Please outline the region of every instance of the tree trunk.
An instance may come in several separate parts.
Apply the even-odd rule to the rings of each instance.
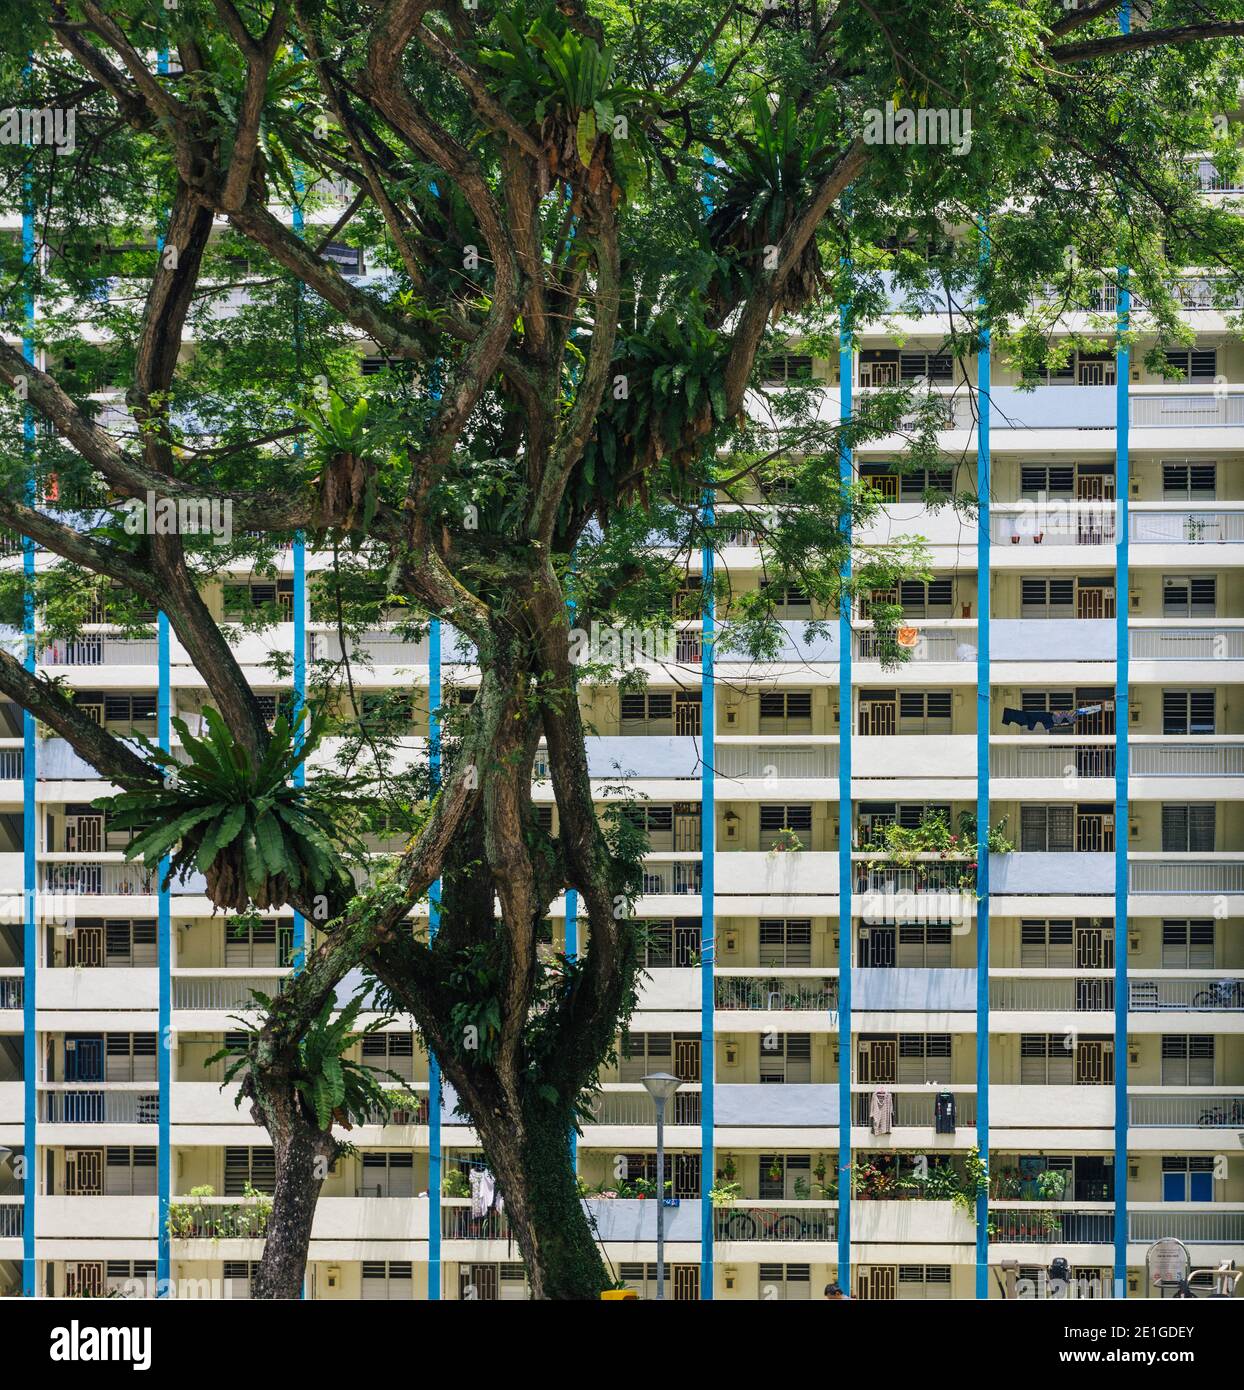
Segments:
[[[571,1122],[560,1108],[537,1101],[538,1113],[524,1113],[519,1127],[499,1116],[488,1122],[474,1121],[505,1204],[505,1215],[526,1267],[534,1299],[595,1301],[608,1285],[608,1275],[587,1219],[569,1156]]]
[[[295,1300],[302,1297],[312,1224],[321,1187],[339,1147],[330,1133],[325,1133],[303,1116],[296,1095],[291,1103],[269,1108],[264,1122],[273,1141],[276,1174],[272,1208],[263,1253],[251,1293],[255,1300]]]

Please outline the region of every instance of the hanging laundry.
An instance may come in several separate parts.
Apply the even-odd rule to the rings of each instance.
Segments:
[[[935,1133],[942,1134],[952,1134],[956,1132],[956,1100],[954,1094],[948,1091],[942,1091],[937,1094],[935,1102]]]
[[[1027,729],[1044,728],[1048,733],[1052,730],[1056,721],[1055,711],[1046,710],[1023,710],[1008,707],[1003,710],[1002,722],[1004,726],[1014,724]]]
[[[872,1095],[869,1114],[871,1134],[882,1135],[891,1133],[893,1117],[893,1096],[887,1089],[879,1088]]]

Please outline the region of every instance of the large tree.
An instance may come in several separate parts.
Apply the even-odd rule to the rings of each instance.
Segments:
[[[25,111],[74,109],[74,144],[0,145],[6,209],[31,208],[41,252],[3,245],[1,377],[7,384],[0,523],[59,557],[32,585],[10,571],[1,596],[12,624],[32,598],[50,635],[76,631],[103,592],[111,620],[136,628],[158,607],[201,672],[219,719],[210,741],[182,740],[189,769],[166,785],[156,758],[92,723],[65,688],[0,652],[0,686],[131,797],[123,814],[173,828],[145,845],[202,867],[219,906],[294,904],[316,927],[303,970],[263,1012],[238,1076],[276,1151],[278,1180],[257,1295],[297,1296],[325,1160],[338,1152],[331,1119],[352,1107],[333,1065],[326,1006],[346,973],[362,967],[385,1005],[412,1014],[482,1140],[537,1297],[595,1297],[605,1276],[579,1203],[566,1137],[633,1003],[642,936],[632,912],[642,837],[594,807],[578,693],[582,678],[616,673],[578,664],[571,624],[669,622],[690,561],[743,523],[759,536],[769,588],[734,595],[721,572],[712,586],[735,642],[759,658],[774,650],[773,595],[796,583],[827,614],[923,565],[918,545],[857,551],[847,580],[844,521],[866,519],[879,497],[839,481],[839,453],[854,442],[901,433],[911,467],[937,457],[938,398],[905,386],[870,396],[843,430],[824,414],[817,387],[764,388],[764,361],[790,342],[819,357],[838,351],[840,303],[850,303],[847,329],[903,306],[939,314],[947,350],[966,361],[979,340],[983,299],[997,349],[1030,379],[1056,357],[1049,330],[1123,265],[1158,345],[1187,337],[1171,287],[1181,265],[1215,269],[1228,299],[1244,262],[1240,221],[1199,197],[1187,158],[1206,152],[1232,173],[1244,30],[1242,1],[1152,0],[1121,36],[1116,1],[715,0],[178,0],[31,0],[3,18],[6,100]],[[337,658],[317,664],[310,696],[345,742],[342,762],[303,791],[290,785],[287,729],[275,736],[202,589],[241,555],[262,569],[296,531],[331,561],[317,577],[314,614],[338,628]],[[437,617],[470,642],[481,674],[475,701],[445,712],[444,764],[395,774],[391,726],[357,703],[351,640],[396,610],[411,632]],[[233,544],[128,532],[121,508],[146,496],[231,504]],[[586,944],[574,963],[536,950],[550,902],[570,887],[580,893]],[[542,739],[559,815],[555,836],[534,815],[530,775]],[[359,831],[383,826],[403,847],[379,867],[355,853]],[[367,249],[370,277],[343,276],[325,248],[342,240]],[[109,429],[96,397],[103,386],[125,387],[126,422]],[[433,941],[411,914],[440,880],[440,930]],[[39,295],[33,366],[20,351],[26,293]],[[1078,317],[1080,341],[1111,345],[1113,320]],[[902,107],[923,114],[925,142],[902,142]],[[880,603],[871,609],[884,643],[897,613]],[[334,211],[294,225],[282,207]],[[362,380],[362,345],[385,366]],[[24,416],[55,427],[26,438]]]

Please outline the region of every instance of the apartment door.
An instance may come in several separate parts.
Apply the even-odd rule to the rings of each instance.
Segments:
[[[673,819],[673,848],[675,852],[699,852],[701,848],[701,814],[699,809],[683,804],[675,805]]]
[[[699,736],[701,732],[701,702],[698,693],[678,692],[675,698],[675,734],[681,736]]]
[[[892,925],[874,926],[860,928],[858,963],[861,968],[894,968],[896,963],[897,926]]]
[[[498,1269],[497,1265],[481,1264],[474,1264],[459,1268],[459,1300],[464,1301],[499,1301],[499,1286]]]
[[[95,854],[102,852],[104,847],[104,816],[95,814],[68,816],[66,823],[65,850],[70,853]]]
[[[66,962],[68,966],[86,968],[99,968],[105,965],[105,934],[103,924],[96,925],[78,925],[68,932],[66,938]]]
[[[67,1036],[65,1043],[65,1080],[73,1082],[101,1082],[104,1078],[104,1041],[102,1036],[79,1036]]]
[[[672,1270],[673,1301],[700,1301],[700,1269],[698,1265],[673,1265]]]
[[[1076,615],[1078,619],[1101,619],[1114,617],[1113,591],[1112,587],[1096,582],[1080,580],[1077,585],[1076,594]]]
[[[1112,473],[1078,473],[1075,491],[1077,500],[1096,501],[1112,500],[1114,496],[1114,479]]]
[[[95,1196],[103,1194],[104,1153],[99,1149],[68,1150],[66,1154],[66,1196]]]
[[[1076,967],[1082,969],[1113,969],[1113,936],[1111,930],[1100,924],[1084,924],[1076,923],[1074,938]]]
[[[1111,736],[1115,733],[1114,688],[1078,688],[1074,693],[1075,709],[1099,704],[1102,708],[1091,714],[1086,714],[1075,721],[1074,730],[1075,734]]]
[[[680,1081],[699,1082],[701,1075],[701,1040],[674,1040],[674,1074]]]
[[[860,695],[859,712],[859,733],[863,736],[894,736],[897,728],[897,697],[895,691],[863,690]]]
[[[897,1082],[897,1065],[898,1045],[896,1037],[861,1039],[858,1054],[858,1080],[862,1083],[891,1084]]]
[[[885,1301],[894,1301],[897,1297],[897,1268],[892,1266],[864,1266],[857,1271],[856,1297],[862,1299]]]
[[[1077,1041],[1075,1061],[1075,1085],[1102,1085],[1113,1084],[1114,1075],[1113,1062],[1113,1043],[1106,1039],[1092,1039]]]
[[[95,1260],[90,1262],[78,1261],[66,1263],[66,1295],[71,1298],[98,1298],[104,1296],[104,1264]]]
[[[1077,808],[1076,825],[1076,850],[1081,853],[1113,852],[1115,845],[1115,830],[1113,809],[1089,806]]]

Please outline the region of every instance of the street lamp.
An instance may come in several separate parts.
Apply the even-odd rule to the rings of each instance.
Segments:
[[[652,1098],[656,1108],[657,1150],[657,1300],[663,1301],[665,1296],[664,1289],[664,1120],[667,1103],[680,1087],[681,1083],[679,1079],[667,1073],[654,1073],[642,1078],[642,1083]]]

